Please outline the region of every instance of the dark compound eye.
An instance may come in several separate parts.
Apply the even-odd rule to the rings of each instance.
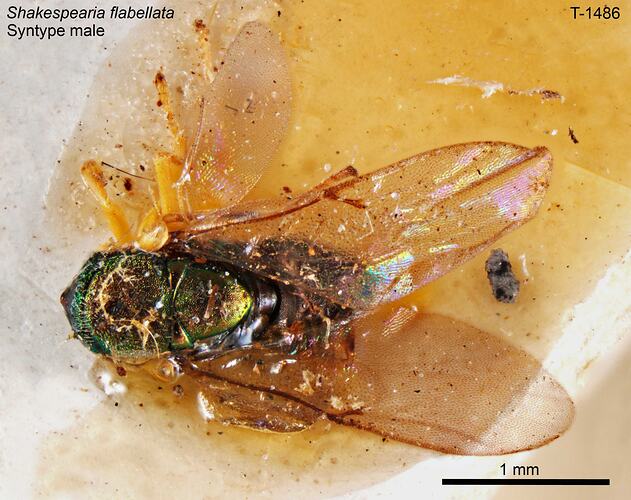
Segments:
[[[117,252],[113,253],[97,253],[89,259],[74,282],[62,296],[62,302],[74,331],[84,344],[94,352],[108,355],[129,362],[142,362],[168,350],[172,341],[171,296],[168,270],[164,258],[140,252],[134,253]]]

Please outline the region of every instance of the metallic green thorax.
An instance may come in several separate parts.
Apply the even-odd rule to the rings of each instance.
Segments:
[[[191,347],[195,342],[232,330],[247,317],[253,302],[250,292],[226,269],[210,264],[198,264],[187,258],[172,258],[141,252],[101,252],[93,255],[86,263],[75,280],[61,297],[74,333],[92,351],[128,361],[140,362],[170,351]]]

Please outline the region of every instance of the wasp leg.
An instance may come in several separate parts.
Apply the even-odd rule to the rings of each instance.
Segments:
[[[184,191],[184,187],[181,182],[184,171],[184,163],[187,151],[187,141],[175,117],[168,84],[162,72],[158,72],[154,80],[158,95],[158,103],[165,113],[168,127],[173,138],[172,154],[164,152],[158,153],[154,159],[155,176],[158,189],[159,208],[162,215],[186,213],[190,212],[190,205]]]
[[[154,78],[154,82],[158,95],[158,104],[165,112],[168,127],[173,138],[173,153],[159,152],[154,159],[155,177],[157,189],[155,206],[147,213],[140,223],[137,238],[138,245],[146,251],[154,251],[160,249],[168,240],[169,228],[164,220],[164,215],[180,213],[183,205],[183,196],[181,190],[177,185],[183,169],[183,159],[186,152],[186,142],[185,137],[175,117],[172,106],[171,97],[167,82],[162,72],[158,72]]]
[[[144,250],[150,252],[158,251],[168,241],[169,235],[169,229],[157,208],[154,207],[147,213],[140,223],[138,230],[137,241],[138,246]]]
[[[183,166],[181,161],[176,156],[165,153],[158,153],[154,159],[154,163],[156,182],[158,193],[160,211],[163,215],[180,213],[182,195],[181,190],[177,185],[180,178]]]
[[[188,146],[185,135],[179,125],[174,113],[171,96],[167,81],[162,71],[158,71],[154,79],[154,84],[158,94],[158,106],[164,110],[168,127],[173,138],[172,154],[162,152],[157,154],[154,159],[155,176],[156,182],[159,214],[166,220],[174,219],[178,221],[175,226],[169,223],[163,223],[170,229],[181,229],[178,224],[187,219],[192,212],[192,207],[188,197],[190,193],[183,182],[188,173],[185,169],[185,164]],[[209,29],[202,19],[197,19],[195,23],[205,76],[208,81],[212,81],[214,77],[212,65],[211,49]],[[157,213],[148,213],[146,222],[141,223],[141,226],[154,227]],[[215,5],[210,16],[214,16]]]
[[[107,183],[100,164],[93,160],[89,160],[84,163],[81,168],[81,174],[83,181],[98,201],[107,220],[110,228],[117,242],[124,244],[132,242],[132,235],[129,223],[122,210],[112,201],[107,193],[106,188]]]
[[[158,105],[165,111],[168,126],[174,141],[173,152],[176,157],[182,161],[186,153],[186,140],[175,117],[172,106],[170,93],[166,79],[163,73],[159,70],[154,79],[154,84],[158,93]]]
[[[212,64],[212,55],[209,29],[202,19],[197,19],[194,24],[198,37],[198,43],[201,54],[201,61],[202,59],[206,78],[209,82],[213,80],[215,70]],[[215,3],[210,17],[214,16],[216,5]]]

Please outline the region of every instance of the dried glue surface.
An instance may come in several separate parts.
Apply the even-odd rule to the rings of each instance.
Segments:
[[[557,159],[562,158],[614,181],[631,187],[630,164],[626,144],[631,111],[625,85],[631,78],[629,37],[631,25],[628,21],[614,23],[573,21],[570,8],[562,2],[533,1],[525,8],[489,2],[464,5],[458,2],[417,2],[393,0],[385,12],[380,2],[290,2],[277,22],[294,59],[292,74],[295,86],[294,127],[281,157],[291,187],[326,176],[317,170],[328,162],[334,171],[350,163],[364,172],[438,145],[485,139],[502,140],[531,146],[546,145]],[[572,129],[579,143],[571,141],[568,128]],[[312,173],[305,179],[304,169]]]
[[[350,163],[363,173],[427,149],[470,140],[503,140],[530,146],[547,145],[556,159],[550,192],[537,219],[495,244],[508,252],[523,289],[515,305],[498,304],[492,298],[484,270],[485,254],[412,296],[407,302],[466,321],[525,347],[546,362],[552,372],[579,401],[595,361],[617,347],[629,322],[629,260],[623,260],[631,246],[625,215],[631,208],[631,177],[626,145],[631,107],[625,94],[629,73],[629,24],[573,22],[569,8],[540,1],[524,7],[446,2],[424,3],[396,0],[384,11],[383,2],[225,2],[212,14],[212,2],[173,1],[179,17],[162,25],[142,23],[113,49],[111,59],[98,72],[79,125],[52,177],[46,215],[49,242],[57,271],[47,281],[62,290],[87,254],[108,238],[106,227],[80,181],[78,166],[93,156],[139,175],[151,177],[151,157],[169,144],[152,81],[158,67],[178,90],[178,104],[194,97],[200,68],[195,19],[204,19],[215,47],[225,47],[243,22],[264,19],[281,38],[289,56],[294,98],[289,134],[271,168],[251,197],[278,196],[283,185],[300,192]],[[96,364],[91,381],[65,365],[58,368],[81,380],[72,390],[92,392],[99,401],[89,412],[76,412],[57,432],[46,435],[39,446],[36,492],[42,496],[145,497],[179,495],[185,483],[189,496],[198,498],[294,495],[311,497],[372,492],[425,491],[438,497],[489,497],[491,489],[441,489],[437,477],[495,475],[503,458],[448,457],[387,441],[371,434],[326,424],[298,435],[279,436],[208,424],[199,417],[193,392],[184,384],[184,398],[146,375],[116,375],[108,365]],[[147,200],[141,180],[122,202],[133,207]],[[72,350],[85,364],[90,356],[59,336],[58,349]],[[67,330],[59,314],[57,332]],[[45,388],[54,393],[54,379]],[[569,139],[569,127],[579,142]]]

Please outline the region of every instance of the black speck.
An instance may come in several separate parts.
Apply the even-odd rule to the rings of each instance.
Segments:
[[[507,254],[502,249],[494,249],[486,262],[485,267],[494,297],[500,302],[509,303],[514,303],[519,293],[520,283],[512,271],[512,267]]]
[[[570,138],[574,144],[578,144],[579,142],[572,128],[570,126],[568,129],[568,134]]]

